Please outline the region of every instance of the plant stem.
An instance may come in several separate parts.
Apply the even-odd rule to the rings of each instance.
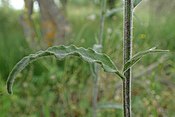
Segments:
[[[93,69],[92,73],[93,75],[93,117],[97,117],[97,105],[98,91],[98,81],[99,77],[98,72],[98,65],[96,64],[94,64],[92,65]]]
[[[123,51],[124,59],[124,64],[131,58],[132,54],[132,36],[133,30],[132,32],[133,25],[132,27],[133,23],[133,0],[125,0],[124,5],[124,45],[123,43],[124,47],[123,49],[124,53]],[[123,99],[124,107],[123,105],[124,111],[124,117],[131,117],[131,76],[132,78],[131,73],[131,68],[127,70],[124,75],[125,75],[126,79],[123,80]]]
[[[106,0],[102,0],[101,5],[101,12],[100,25],[99,39],[99,43],[101,46],[103,41],[104,27],[105,16],[106,6]]]
[[[93,67],[92,72],[94,73],[92,73],[94,78],[93,83],[93,117],[97,117],[97,108],[98,110],[97,105],[98,91],[98,87],[99,73],[98,75],[99,71],[99,65],[95,64],[93,64],[92,67]],[[105,16],[106,4],[106,0],[102,0],[101,5],[101,12],[100,25],[100,29],[99,33],[98,44],[96,45],[94,45],[94,49],[99,52],[101,52],[103,40],[104,26]]]

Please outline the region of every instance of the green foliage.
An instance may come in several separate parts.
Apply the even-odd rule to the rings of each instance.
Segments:
[[[15,91],[15,95],[8,95],[6,92],[6,86],[5,79],[16,62],[18,62],[22,57],[31,53],[24,38],[21,26],[18,22],[20,12],[14,11],[5,12],[0,9],[0,19],[5,19],[0,21],[0,106],[0,112],[2,117],[12,117],[10,116],[18,117],[22,116],[25,117],[34,116],[36,117],[50,115],[58,117],[66,117],[70,116],[85,117],[91,117],[92,109],[92,80],[89,69],[89,65],[76,57],[70,59],[68,58],[62,61],[57,61],[53,58],[46,58],[47,60],[41,60],[32,64],[17,76],[17,81],[14,86]],[[159,13],[162,15],[149,21],[150,11],[147,11],[149,4],[144,2],[143,8],[134,9],[138,19],[135,18],[134,27],[134,53],[135,53],[146,48],[154,47],[155,45],[159,48],[168,48],[172,51],[168,55],[168,60],[158,65],[151,73],[147,73],[137,79],[133,78],[132,92],[133,116],[136,117],[146,117],[150,116],[154,117],[159,116],[165,116],[174,117],[175,113],[174,109],[175,105],[174,96],[175,98],[175,76],[175,61],[174,54],[175,48],[174,44],[175,30],[174,31],[175,23],[175,17],[171,14],[165,18],[165,14]],[[71,39],[70,43],[87,48],[92,46],[95,42],[94,37],[97,37],[99,26],[98,8],[87,4],[77,6],[77,4],[74,5],[68,4],[68,18],[73,30],[72,31],[68,38]],[[123,32],[122,31],[123,24],[122,23],[122,15],[118,14],[113,16],[111,19],[107,18],[104,32],[105,44],[102,51],[108,55],[116,64],[118,68],[122,69],[122,48],[121,50]],[[121,85],[119,88],[118,84],[122,80],[117,79],[111,74],[100,72],[99,91],[98,103],[113,102],[121,105],[122,101],[121,96]],[[142,61],[137,63],[133,70],[134,74],[138,74],[142,71],[147,70],[149,66],[157,62],[160,56],[151,56],[153,55],[143,57]],[[104,109],[98,110],[98,117],[122,117],[122,109],[111,109]],[[95,14],[96,18],[93,20],[86,19],[90,14]]]
[[[76,46],[72,45],[70,46],[65,46],[51,47],[44,51],[40,51],[35,54],[30,54],[30,55],[25,57],[15,65],[15,66],[11,72],[8,78],[7,83],[7,88],[9,93],[11,94],[12,92],[12,86],[15,79],[16,75],[20,72],[27,66],[32,62],[42,57],[50,56],[54,56],[58,59],[62,59],[70,55],[79,56],[85,61],[91,63],[99,63],[103,67],[106,72],[110,72],[118,74],[121,78],[124,78],[122,74],[122,73],[119,72],[114,64],[107,55],[101,53],[97,53],[97,52],[91,49],[77,48]]]
[[[27,47],[27,43],[25,42],[25,38],[23,35],[22,26],[21,28],[19,22],[18,24],[18,20],[19,12],[15,11],[14,11],[11,9],[5,8],[1,8],[0,6],[0,70],[1,68],[0,73],[2,76],[4,78],[8,76],[8,73],[12,68],[17,61],[26,54],[30,52],[29,48]],[[18,57],[16,54],[14,53],[18,53]],[[24,46],[21,46],[22,45]]]
[[[134,0],[134,6],[133,4],[134,8],[143,0]]]
[[[156,49],[155,47],[153,48],[152,48],[148,50],[140,52],[136,54],[128,61],[126,63],[124,66],[123,72],[125,72],[131,67],[135,64],[140,60],[141,60],[142,57],[148,54],[151,54],[163,52],[167,52],[170,50],[166,50]]]

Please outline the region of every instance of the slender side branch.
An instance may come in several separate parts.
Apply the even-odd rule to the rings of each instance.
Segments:
[[[93,117],[97,117],[97,106],[98,90],[98,83],[99,77],[100,77],[98,73],[99,73],[99,65],[95,64],[92,65],[93,69],[92,73],[93,75]],[[101,52],[103,40],[104,26],[105,16],[106,4],[106,0],[102,0],[101,3],[101,12],[100,27],[98,42],[98,45],[94,45],[94,49],[99,52]]]
[[[103,41],[104,27],[105,16],[106,6],[106,0],[102,0],[101,5],[101,13],[100,26],[99,39],[99,43],[101,46]]]
[[[132,34],[133,30],[132,32],[133,18],[133,0],[125,0],[124,5],[124,49],[123,47],[124,55],[124,64],[131,58],[132,54]],[[124,100],[123,98],[124,108],[124,117],[131,117],[131,69],[129,69],[125,72],[124,76],[125,74],[126,79],[123,80],[123,96]]]

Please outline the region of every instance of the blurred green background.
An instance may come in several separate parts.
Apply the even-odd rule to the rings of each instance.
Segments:
[[[6,81],[9,73],[17,62],[24,56],[36,51],[32,48],[30,48],[23,31],[19,18],[24,9],[17,10],[10,6],[10,1],[1,0],[0,13],[0,117],[92,117],[92,90],[93,80],[89,66],[86,62],[81,61],[78,57],[71,57],[61,61],[58,61],[54,58],[45,58],[33,63],[19,74],[14,85],[14,95],[8,95],[6,89]],[[158,0],[153,1],[149,0],[145,0],[134,10],[134,25],[133,54],[156,46],[157,48],[170,50],[169,54],[158,54],[145,56],[133,69],[132,92],[132,103],[133,117],[175,117],[175,63],[175,17],[174,13],[175,7],[175,1],[167,0],[168,1]],[[66,7],[66,17],[69,23],[70,30],[68,35],[66,37],[65,45],[74,44],[78,46],[89,47],[93,47],[97,40],[100,28],[100,5],[99,0],[68,0]],[[103,52],[110,56],[119,68],[122,69],[122,53],[123,21],[122,8],[122,0],[116,0],[114,9],[119,9],[111,15],[106,17],[105,22],[103,48]],[[113,74],[109,74],[101,70],[100,73],[98,103],[115,103],[122,106],[122,93],[121,80]],[[122,117],[122,108],[105,108],[98,110],[98,117]],[[36,28],[39,24],[39,13],[36,11],[33,17]],[[109,10],[111,6],[107,6],[107,10]],[[41,33],[38,31],[39,38]]]

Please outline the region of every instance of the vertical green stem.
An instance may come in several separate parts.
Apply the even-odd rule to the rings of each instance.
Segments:
[[[131,58],[132,54],[132,36],[133,30],[132,32],[133,25],[132,27],[133,23],[133,0],[125,0],[124,5],[124,47],[123,49],[124,53],[123,51],[124,59],[124,64]],[[131,117],[131,76],[132,78],[131,73],[131,69],[129,69],[125,72],[124,76],[125,74],[126,79],[123,80],[123,95],[124,111],[124,117]]]
[[[99,39],[99,44],[102,45],[104,32],[104,24],[105,18],[106,4],[106,0],[102,0],[101,5],[101,12],[100,25]]]
[[[93,79],[94,77],[93,84],[93,117],[97,117],[97,108],[98,110],[97,106],[98,90],[98,85],[99,73],[98,75],[99,70],[99,66],[97,64],[93,64],[92,66],[93,70],[92,68]],[[94,45],[94,49],[99,52],[101,51],[102,47],[103,40],[104,26],[105,16],[106,4],[106,0],[102,0],[101,5],[101,12],[100,25],[100,29],[99,33],[98,44]]]
[[[93,117],[97,117],[97,105],[98,91],[98,81],[99,77],[98,72],[98,65],[96,64],[94,64],[92,65],[93,69],[92,68],[93,72],[92,70],[93,78]]]

